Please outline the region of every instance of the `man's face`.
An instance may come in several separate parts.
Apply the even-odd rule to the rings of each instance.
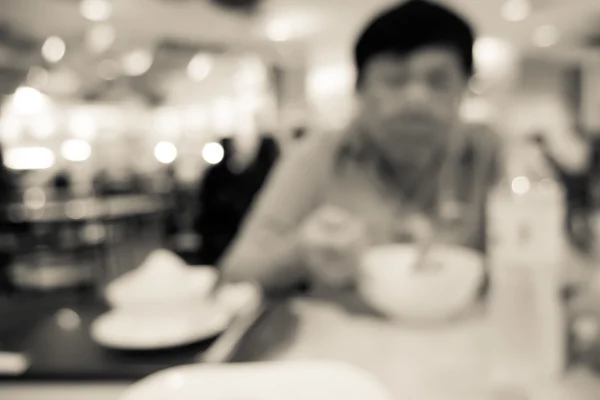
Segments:
[[[359,95],[362,105],[361,121],[378,146],[392,162],[411,163],[429,159],[433,152],[448,144],[449,137],[458,117],[458,112],[467,80],[458,55],[452,49],[443,47],[427,47],[402,57],[394,54],[384,53],[374,57],[367,63]]]

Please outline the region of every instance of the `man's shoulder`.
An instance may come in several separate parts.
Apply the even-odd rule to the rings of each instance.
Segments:
[[[341,139],[342,135],[336,132],[316,132],[304,139],[304,140],[291,150],[291,156],[297,159],[310,160],[317,163],[330,162],[334,156],[341,143]]]

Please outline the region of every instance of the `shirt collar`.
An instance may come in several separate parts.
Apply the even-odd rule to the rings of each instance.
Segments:
[[[352,164],[360,164],[363,168],[367,168],[372,175],[387,189],[392,188],[399,191],[403,195],[407,194],[402,192],[407,189],[405,187],[406,182],[398,178],[397,173],[393,171],[388,162],[381,156],[380,152],[372,141],[369,136],[360,125],[358,121],[354,120],[342,134],[340,140],[340,144],[337,155],[337,165]],[[455,163],[460,163],[467,144],[465,140],[465,127],[460,126],[455,132],[443,154],[438,157],[433,161],[437,164],[426,168],[430,170],[431,174],[431,179],[424,179],[428,181],[437,181],[442,178],[438,175],[446,162]],[[432,187],[432,196],[438,196],[433,193],[437,191],[438,184],[434,184],[435,188]],[[428,203],[436,201],[433,198],[428,200],[422,200]]]

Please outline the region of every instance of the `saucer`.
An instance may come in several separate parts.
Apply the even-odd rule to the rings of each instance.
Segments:
[[[157,350],[183,346],[213,338],[223,332],[228,326],[232,316],[230,311],[216,303],[207,302],[203,304],[186,307],[174,307],[170,310],[163,307],[160,311],[133,309],[115,309],[100,316],[91,325],[90,335],[95,342],[105,347],[120,350]]]

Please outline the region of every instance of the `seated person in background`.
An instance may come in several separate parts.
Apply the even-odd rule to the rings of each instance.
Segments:
[[[71,175],[66,171],[58,171],[52,180],[51,185],[55,192],[58,198],[66,198],[70,196],[72,188],[72,182]]]
[[[313,135],[279,163],[236,239],[221,262],[227,279],[257,281],[268,290],[284,292],[308,281],[337,290],[355,285],[355,267],[364,246],[390,243],[404,239],[402,235],[420,235],[416,222],[421,216],[430,221],[443,220],[448,223],[435,228],[439,240],[484,251],[484,210],[486,195],[497,171],[498,141],[484,129],[464,129],[459,120],[459,108],[473,70],[474,34],[470,25],[452,11],[428,1],[412,0],[379,15],[363,32],[355,48],[355,62],[358,74],[357,91],[360,108],[353,123],[341,134]],[[336,241],[319,239],[338,234],[346,236],[344,240]],[[343,220],[344,230],[334,229]]]
[[[15,178],[4,164],[2,147],[0,145],[0,206],[3,210],[10,203],[13,192],[17,187],[17,182],[15,182]],[[10,263],[12,259],[12,255],[5,249],[1,247],[0,252],[0,295],[12,291],[13,289],[9,276],[8,269]],[[7,217],[6,213],[3,211],[1,215],[0,228],[0,234],[8,233],[12,233],[17,230]]]
[[[536,133],[533,137],[543,155],[554,171],[565,190],[567,205],[565,220],[565,226],[569,237],[574,245],[584,251],[588,251],[593,242],[592,234],[587,223],[587,215],[591,208],[591,166],[592,150],[591,146],[582,130],[576,129],[575,133],[570,136],[566,136],[561,140],[557,140],[542,131]]]
[[[92,184],[94,192],[96,196],[103,196],[106,192],[109,178],[108,173],[105,169],[101,169],[95,173],[92,180]]]
[[[199,253],[199,262],[203,264],[215,265],[238,231],[240,225],[252,203],[279,155],[279,149],[274,137],[263,135],[246,142],[238,139],[228,138],[222,139],[220,143],[224,150],[224,157],[221,162],[209,168],[206,172],[201,184],[199,195],[199,208],[194,230],[201,238],[202,242]]]

